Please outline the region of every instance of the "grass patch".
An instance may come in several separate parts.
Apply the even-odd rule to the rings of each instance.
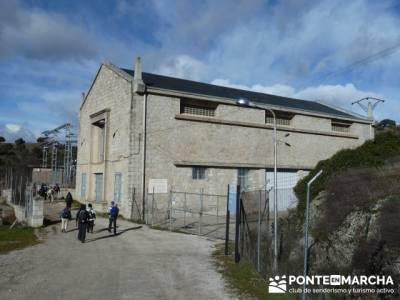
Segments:
[[[0,228],[0,254],[4,254],[9,252],[13,250],[22,249],[26,247],[34,245],[39,243],[38,239],[34,232],[34,228],[27,227],[21,226],[17,226],[11,229],[10,230],[9,226],[1,225]]]
[[[218,244],[213,253],[213,259],[218,271],[223,275],[229,287],[233,290],[243,299],[259,299],[278,300],[295,299],[292,295],[268,294],[268,286],[266,280],[262,278],[250,262],[242,261],[236,265],[233,255],[224,256],[224,244]],[[229,243],[229,253],[234,253],[234,247],[233,243]]]
[[[189,234],[189,235],[192,234],[178,229],[173,229],[171,230],[170,231],[168,227],[164,227],[157,225],[153,225],[155,226],[149,226],[151,229],[163,231],[174,232],[176,233]]]
[[[74,200],[72,202],[71,208],[74,209],[79,209],[81,205],[81,203],[79,202],[80,201]]]

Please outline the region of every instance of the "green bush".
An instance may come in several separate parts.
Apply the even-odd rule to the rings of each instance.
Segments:
[[[338,172],[346,170],[350,168],[367,167],[377,167],[381,166],[389,159],[400,155],[400,130],[395,131],[385,132],[376,136],[374,140],[369,140],[362,145],[354,149],[345,149],[338,152],[329,159],[320,161],[314,169],[308,175],[298,182],[294,190],[299,200],[297,208],[297,217],[302,221],[304,217],[304,213],[306,196],[306,185],[310,180],[319,170],[323,170],[322,174],[313,184],[311,190],[311,198],[316,197],[321,191],[325,189],[328,181],[332,175]]]

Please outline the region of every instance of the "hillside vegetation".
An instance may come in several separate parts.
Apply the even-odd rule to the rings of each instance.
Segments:
[[[340,151],[329,159],[319,162],[315,169],[298,183],[295,189],[299,201],[298,206],[285,217],[280,220],[280,228],[281,234],[279,264],[281,273],[294,273],[301,274],[303,265],[303,239],[304,213],[307,182],[322,168],[323,174],[312,184],[312,198],[310,211],[309,274],[375,275],[391,275],[396,285],[394,294],[370,295],[362,295],[360,299],[400,299],[397,283],[400,282],[400,131],[398,127],[377,135],[375,139],[367,142],[357,148]],[[336,299],[357,299],[353,296],[342,296]]]
[[[304,213],[306,194],[306,186],[312,177],[314,177],[319,170],[323,170],[322,175],[313,183],[311,191],[312,193],[312,198],[318,195],[321,191],[325,190],[330,179],[337,173],[356,168],[361,168],[372,167],[377,168],[382,166],[386,163],[400,156],[400,129],[395,129],[391,131],[378,134],[375,139],[366,142],[357,148],[353,149],[345,149],[338,152],[329,159],[320,161],[314,169],[296,185],[294,189],[299,201],[297,209],[298,211],[298,216],[301,217]]]
[[[11,166],[25,166],[32,165],[37,166],[41,164],[42,154],[42,150],[39,144],[29,144],[25,143],[22,139],[18,139],[13,143],[0,142],[0,167]]]

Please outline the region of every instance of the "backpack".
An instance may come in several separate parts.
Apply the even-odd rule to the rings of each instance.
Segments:
[[[95,219],[96,217],[96,216],[93,210],[89,210],[87,211],[88,213],[88,218],[91,219]]]
[[[66,218],[66,219],[70,218],[70,214],[68,210],[69,209],[64,208],[62,211],[61,216],[62,218]]]
[[[113,218],[117,218],[118,216],[119,211],[118,207],[114,206],[113,206],[110,211],[110,217]]]
[[[86,210],[81,210],[79,214],[78,219],[82,222],[87,222],[88,218],[88,214]]]

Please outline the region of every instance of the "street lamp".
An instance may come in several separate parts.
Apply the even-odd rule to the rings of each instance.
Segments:
[[[277,261],[278,254],[277,235],[277,206],[277,138],[276,121],[276,117],[275,113],[272,109],[258,106],[252,103],[247,99],[240,98],[235,102],[241,106],[245,106],[252,107],[260,109],[267,110],[272,114],[273,118],[273,132],[274,154],[274,189],[273,187],[274,195],[274,242],[273,261],[273,265],[274,271],[277,271],[278,264]]]

